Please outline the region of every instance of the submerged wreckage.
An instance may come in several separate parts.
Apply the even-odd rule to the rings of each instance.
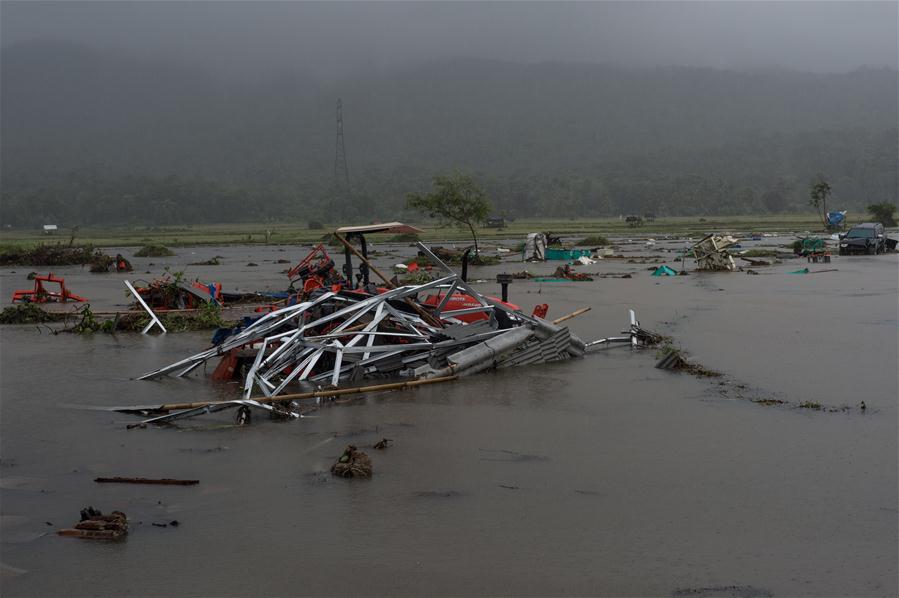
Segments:
[[[219,359],[213,379],[243,379],[243,398],[236,400],[121,408],[116,411],[155,416],[131,427],[166,422],[229,408],[238,408],[238,422],[249,421],[250,406],[290,417],[300,417],[293,410],[303,398],[314,400],[356,393],[395,389],[445,381],[487,370],[564,360],[582,356],[593,348],[619,342],[635,346],[657,342],[658,336],[640,328],[632,310],[629,329],[623,335],[586,343],[558,323],[568,316],[552,322],[522,312],[517,306],[479,293],[421,242],[417,249],[443,274],[428,283],[395,286],[339,234],[338,239],[363,262],[360,268],[364,275],[355,286],[348,275],[343,285],[319,286],[299,295],[300,302],[277,309],[228,333],[216,346],[142,376],[141,381],[185,375],[214,359]],[[367,281],[369,270],[382,278],[385,286],[375,288]]]

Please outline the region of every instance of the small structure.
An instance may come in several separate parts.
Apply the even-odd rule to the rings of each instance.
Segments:
[[[713,234],[709,234],[692,247],[698,270],[717,271],[734,271],[736,267],[733,259],[727,250],[727,248],[737,243],[737,240],[731,236],[721,236]]]
[[[523,252],[523,261],[546,261],[546,251],[547,239],[545,233],[529,233],[526,239]]]
[[[505,221],[503,217],[496,216],[492,216],[487,219],[486,224],[487,228],[493,228],[500,229],[505,227]]]
[[[47,224],[43,225],[43,233],[46,234],[56,234],[58,230],[58,226],[54,224]]]

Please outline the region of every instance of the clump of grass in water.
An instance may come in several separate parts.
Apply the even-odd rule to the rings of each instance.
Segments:
[[[194,313],[164,313],[157,314],[160,320],[169,332],[181,332],[207,330],[233,326],[235,322],[227,322],[221,316],[221,309],[216,303],[206,303]],[[128,332],[141,332],[151,320],[148,315],[125,314],[114,319],[103,321],[98,320],[88,304],[80,309],[81,320],[74,327],[65,329],[66,332],[81,334]]]
[[[0,249],[0,265],[7,266],[20,265],[43,266],[58,266],[91,264],[106,257],[100,250],[95,248],[91,244],[78,246],[57,244],[53,245],[41,244],[32,248],[6,247]]]
[[[65,331],[77,334],[92,334],[96,332],[103,332],[110,333],[115,331],[115,322],[111,320],[103,322],[99,321],[93,313],[89,304],[85,304],[79,311],[81,315],[81,319],[74,327],[65,329]]]
[[[752,258],[755,257],[777,257],[778,253],[776,249],[750,249],[739,253],[739,256]]]
[[[593,235],[580,240],[574,245],[581,247],[592,247],[605,246],[610,245],[610,241],[606,237],[598,235]]]
[[[783,404],[786,402],[778,399],[754,399],[753,401],[754,403],[766,406],[770,406]]]
[[[234,322],[226,322],[221,315],[221,308],[215,303],[210,302],[202,305],[195,313],[157,313],[158,318],[169,332],[181,332],[207,330],[233,326]],[[114,331],[139,332],[150,322],[149,316],[145,315],[120,317],[117,321]]]
[[[799,404],[799,408],[817,410],[821,410],[823,407],[821,403],[814,401],[805,401]]]
[[[721,377],[722,373],[710,370],[699,364],[689,362],[684,356],[682,351],[678,348],[674,346],[671,339],[667,337],[663,337],[661,344],[656,353],[656,358],[661,359],[673,353],[676,357],[676,364],[668,369],[683,371],[698,377]]]
[[[45,311],[33,303],[25,303],[7,307],[0,312],[0,324],[22,324],[41,323],[57,319],[51,314]]]
[[[189,265],[194,266],[216,266],[221,265],[220,259],[223,259],[223,256],[216,255],[211,259],[199,262],[190,263]]]
[[[169,248],[159,244],[149,244],[144,246],[136,252],[134,254],[135,257],[166,257],[176,255]]]

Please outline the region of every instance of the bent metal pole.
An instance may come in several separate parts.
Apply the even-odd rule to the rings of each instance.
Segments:
[[[449,381],[457,379],[457,374],[443,377],[428,379],[419,379],[401,382],[339,389],[324,389],[301,393],[278,395],[267,397],[256,397],[251,400],[261,403],[267,403],[280,401],[308,399],[310,398],[338,396],[363,393],[396,390]],[[213,405],[229,403],[229,401],[207,401],[201,402],[165,404],[152,408],[156,411],[169,411],[191,409]]]

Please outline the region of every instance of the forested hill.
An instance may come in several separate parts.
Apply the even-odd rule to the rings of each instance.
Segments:
[[[520,216],[599,215],[652,211],[658,214],[747,213],[804,209],[809,179],[822,172],[831,183],[836,204],[856,211],[870,203],[897,200],[897,71],[861,70],[843,74],[816,74],[779,70],[733,71],[692,68],[628,69],[604,65],[570,64],[526,65],[484,61],[452,61],[404,70],[365,72],[336,84],[319,82],[299,72],[260,70],[254,80],[228,81],[188,66],[162,63],[109,50],[46,42],[3,47],[0,122],[2,133],[2,223],[23,227],[51,220],[61,223],[158,223],[282,219],[352,220],[400,215],[405,192],[427,190],[432,176],[458,169],[472,173],[488,191],[497,212]],[[343,100],[350,190],[334,189],[335,98]]]

